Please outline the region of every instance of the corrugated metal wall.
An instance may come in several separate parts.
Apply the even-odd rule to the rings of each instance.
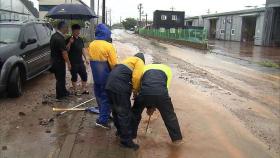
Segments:
[[[263,38],[263,34],[264,22],[265,13],[263,12],[264,13],[260,13],[260,14],[257,18],[256,23],[255,38],[255,42],[254,40],[255,45],[262,45]]]
[[[216,27],[216,39],[234,41],[241,41],[242,33],[242,21],[243,17],[240,15],[229,15],[227,16],[219,16],[217,20]],[[258,45],[262,45],[263,35],[263,27],[265,14],[266,13],[262,12],[256,17],[256,23],[255,40],[255,44]],[[210,22],[211,18],[206,18],[202,19],[194,19],[192,24],[194,25],[192,26],[203,26],[205,29],[210,30]]]
[[[231,35],[231,40],[234,41],[239,41],[241,40],[242,30],[242,17],[238,16],[233,16],[232,21],[232,29],[234,29],[234,35]]]

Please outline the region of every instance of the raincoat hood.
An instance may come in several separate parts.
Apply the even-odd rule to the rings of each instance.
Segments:
[[[138,53],[133,56],[140,58],[141,60],[142,58],[142,60],[145,64],[145,58],[143,53]]]
[[[96,28],[95,36],[97,40],[107,40],[111,38],[111,32],[106,25],[102,24],[99,24]]]

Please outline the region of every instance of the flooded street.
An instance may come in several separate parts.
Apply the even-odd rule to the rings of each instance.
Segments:
[[[209,43],[210,47],[212,47],[212,51],[215,53],[226,56],[232,57],[238,59],[245,60],[253,62],[271,61],[279,64],[280,62],[280,58],[279,54],[280,48],[278,47],[268,47],[256,46],[251,43],[245,43],[229,41],[210,40]]]
[[[150,126],[146,135],[144,131],[147,124],[148,117],[144,111],[137,142],[141,145],[139,151],[135,152],[119,147],[117,139],[114,134],[115,130],[105,131],[94,126],[96,115],[82,112],[67,113],[46,125],[40,125],[40,121],[56,116],[51,107],[72,107],[88,99],[92,98],[92,94],[80,97],[74,97],[64,102],[56,102],[52,99],[54,94],[54,76],[48,72],[26,83],[23,96],[16,99],[0,98],[0,158],[56,158],[60,157],[85,158],[203,158],[279,158],[280,151],[280,69],[274,68],[266,68],[246,60],[257,62],[264,58],[279,63],[280,59],[279,48],[270,53],[268,48],[261,49],[256,47],[253,54],[245,55],[246,51],[237,46],[228,47],[222,46],[233,52],[226,55],[222,55],[194,49],[167,43],[161,43],[152,39],[146,39],[122,30],[113,30],[113,43],[116,47],[120,62],[124,58],[140,52],[145,53],[146,63],[160,62],[171,66],[174,74],[174,78],[171,84],[170,94],[182,131],[185,143],[180,146],[173,146],[159,112],[155,113],[152,117]],[[89,103],[84,107],[96,105],[95,101]],[[217,47],[213,50],[226,51]],[[91,91],[92,81],[90,81],[89,90]],[[70,79],[67,86],[70,87]]]

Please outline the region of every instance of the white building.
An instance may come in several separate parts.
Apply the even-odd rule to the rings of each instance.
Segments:
[[[3,20],[17,20],[21,21],[33,19],[38,18],[39,16],[37,9],[35,8],[33,3],[31,1],[27,0],[0,0],[0,21]]]

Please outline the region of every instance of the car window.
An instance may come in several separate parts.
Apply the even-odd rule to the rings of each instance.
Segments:
[[[24,32],[24,41],[27,41],[29,39],[37,39],[37,36],[33,25],[29,25],[25,27]]]
[[[42,24],[46,30],[49,37],[50,35],[51,37],[53,30],[53,29],[51,25],[47,23],[43,23],[45,24]]]
[[[11,25],[0,25],[0,43],[13,43],[18,42],[20,32],[20,28],[19,26]]]
[[[38,35],[39,40],[46,40],[44,39],[49,38],[48,32],[47,31],[43,25],[44,24],[35,24],[36,31]]]

